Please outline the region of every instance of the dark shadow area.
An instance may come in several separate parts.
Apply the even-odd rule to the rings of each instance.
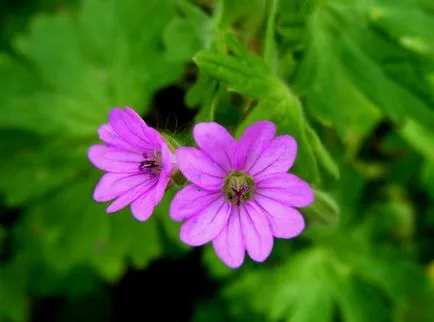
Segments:
[[[16,223],[20,216],[20,211],[17,209],[0,209],[0,226],[5,230],[6,234],[3,239],[1,243],[0,254],[0,263],[10,260],[13,255],[12,251],[12,237],[8,233],[12,228],[12,226]]]
[[[51,297],[45,297],[34,300],[32,307],[32,312],[31,321],[35,321],[53,322],[60,321],[58,318],[62,308],[66,305],[66,300],[62,297],[49,296]]]
[[[213,297],[217,290],[217,285],[209,280],[205,271],[201,264],[201,248],[196,248],[185,257],[176,260],[166,259],[161,259],[155,262],[146,270],[130,270],[113,289],[113,315],[112,322],[125,321],[134,322],[154,320],[163,321],[190,321],[195,303],[200,300]]]
[[[192,126],[197,110],[189,109],[184,102],[185,90],[177,86],[169,86],[158,92],[154,97],[152,107],[148,114],[144,118],[145,122],[150,126],[154,127],[161,131],[180,132],[187,129]]]
[[[51,297],[41,298],[33,303],[32,322],[70,322],[74,321],[113,322],[167,321],[175,321],[179,322],[190,321],[195,307],[199,301],[213,298],[217,291],[217,284],[209,279],[206,272],[201,264],[201,248],[196,248],[184,257],[177,259],[160,259],[151,264],[148,268],[143,270],[130,269],[116,285],[106,285],[94,293],[67,300],[63,297]]]

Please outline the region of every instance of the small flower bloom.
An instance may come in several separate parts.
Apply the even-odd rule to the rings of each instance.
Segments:
[[[109,113],[109,123],[101,126],[98,131],[100,139],[106,143],[93,145],[88,152],[89,159],[96,167],[107,172],[100,180],[95,189],[93,197],[96,201],[103,202],[114,200],[107,209],[108,213],[115,212],[130,204],[133,216],[141,221],[147,220],[151,215],[155,206],[161,201],[174,169],[174,157],[164,139],[155,129],[148,127],[138,114],[128,107],[123,109],[115,108]]]
[[[297,149],[296,141],[290,136],[284,135],[275,137],[276,131],[274,124],[268,121],[260,121],[250,126],[237,142],[223,127],[216,123],[201,123],[195,126],[193,134],[199,149],[186,147],[177,149],[176,158],[179,169],[192,184],[187,186],[177,193],[171,205],[170,212],[171,218],[177,221],[186,221],[181,228],[180,236],[183,242],[193,246],[199,246],[211,241],[219,258],[230,267],[237,268],[243,263],[245,252],[255,261],[262,262],[270,255],[273,245],[273,236],[277,238],[292,238],[300,234],[305,226],[304,218],[296,207],[306,207],[314,201],[313,191],[308,184],[296,176],[287,172],[295,161]]]

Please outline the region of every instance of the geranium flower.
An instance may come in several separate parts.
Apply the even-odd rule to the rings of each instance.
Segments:
[[[314,200],[313,190],[307,183],[296,176],[287,172],[295,161],[297,149],[296,141],[291,136],[283,135],[275,137],[276,131],[274,124],[268,121],[260,121],[250,126],[237,142],[223,127],[216,123],[199,123],[194,128],[193,135],[199,149],[188,147],[179,148],[176,152],[177,165],[184,176],[193,183],[179,191],[172,202],[170,210],[171,218],[177,221],[185,221],[181,228],[180,235],[182,241],[192,246],[200,246],[211,241],[219,258],[230,267],[239,267],[243,262],[246,251],[254,261],[262,262],[270,255],[273,245],[273,236],[277,238],[292,238],[298,235],[304,230],[305,224],[303,216],[296,208],[309,206]]]
[[[108,213],[115,212],[131,204],[131,210],[134,217],[141,221],[147,220],[151,215],[155,206],[161,201],[174,169],[174,156],[160,133],[154,129],[147,126],[140,116],[129,107],[123,109],[115,108],[109,113],[109,123],[101,126],[98,131],[100,139],[106,144],[94,144],[88,151],[89,159],[96,167],[107,172],[100,180],[95,189],[93,196],[96,201],[103,202],[114,200],[107,208]]]

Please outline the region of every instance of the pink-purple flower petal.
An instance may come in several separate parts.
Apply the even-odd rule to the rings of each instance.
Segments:
[[[115,108],[110,112],[109,117],[109,122],[115,132],[127,142],[131,145],[144,150],[149,150],[151,147],[150,143],[146,140],[143,139],[143,134],[142,129],[139,129],[132,121],[131,123],[132,118],[126,113],[122,109]]]
[[[93,197],[96,201],[103,202],[109,201],[114,199],[125,193],[138,185],[143,183],[150,179],[142,174],[109,173],[105,173],[101,178],[96,187],[94,191]]]
[[[257,195],[254,201],[257,206],[263,210],[269,220],[271,229],[274,236],[278,238],[292,238],[300,234],[304,230],[305,224],[303,217],[299,211],[280,202],[270,198],[259,195]]]
[[[194,139],[199,147],[206,155],[227,172],[228,172],[233,168],[235,140],[226,129],[217,123],[213,122],[209,122],[205,123],[200,123],[195,126],[193,132]]]
[[[293,207],[305,207],[313,202],[313,190],[307,183],[296,176],[287,173],[295,161],[297,150],[296,140],[288,135],[275,137],[276,129],[273,123],[268,121],[260,121],[250,126],[241,137],[239,141],[235,141],[225,129],[216,123],[202,123],[195,126],[194,137],[199,149],[189,148],[179,148],[176,157],[179,169],[192,184],[179,191],[173,200],[170,211],[171,218],[177,221],[186,221],[181,229],[181,240],[192,246],[200,246],[212,240],[217,255],[227,266],[236,268],[242,265],[246,251],[254,261],[263,262],[271,253],[273,246],[273,238],[292,238],[298,235],[304,230],[305,224],[303,216]]]
[[[176,159],[179,168],[187,179],[193,183],[205,189],[216,191],[221,189],[223,187],[225,172],[219,166],[200,150],[193,148],[182,147],[184,148],[179,148],[176,152]]]
[[[154,178],[144,182],[131,189],[125,193],[120,196],[110,204],[106,211],[109,213],[115,212],[125,207],[133,202],[137,199],[142,195],[148,193],[156,186],[157,180]]]
[[[88,157],[91,162],[98,168],[105,171],[117,173],[137,173],[139,168],[139,163],[121,161],[118,159],[110,159],[107,154],[107,150],[104,146],[100,145],[95,145],[90,147],[88,151]]]
[[[226,225],[215,239],[213,239],[213,245],[216,253],[219,258],[228,266],[232,268],[237,268],[243,264],[245,253],[245,247],[242,234],[241,222],[239,210],[239,207],[232,207],[232,211],[230,216]]]
[[[138,137],[145,141],[148,145],[152,146],[157,147],[159,146],[158,142],[154,139],[154,130],[146,125],[146,124],[143,120],[135,111],[128,107],[125,107],[123,111],[123,116],[122,114],[124,120],[128,125],[131,131]]]
[[[297,151],[297,145],[295,139],[287,134],[274,138],[268,146],[248,171],[249,174],[253,176],[265,176],[274,173],[287,172],[293,164],[295,160]]]
[[[143,149],[137,148],[137,147],[130,144],[121,138],[120,139],[119,135],[115,132],[110,124],[102,124],[98,130],[98,132],[99,138],[109,146],[115,147],[121,149],[123,149],[127,151],[133,151],[137,153],[141,153]]]
[[[250,168],[256,160],[260,154],[264,151],[275,135],[276,131],[275,125],[271,122],[267,121],[260,121],[255,123],[248,127],[241,137],[236,146],[236,158],[237,162],[236,166],[237,170],[245,170]]]
[[[226,224],[231,211],[231,204],[223,198],[218,198],[218,199],[205,208],[198,214],[190,218],[182,225],[180,235],[181,240],[187,244],[193,246],[200,246],[214,239],[221,231]]]
[[[256,192],[255,193],[278,201],[286,205],[293,207],[298,207],[302,208],[311,204],[314,199],[314,194],[312,189],[309,184],[293,174],[285,173],[279,173],[262,177],[260,181],[257,182]]]
[[[273,245],[273,236],[266,215],[262,212],[250,202],[246,202],[243,206],[240,206],[240,215],[242,227],[242,232],[247,251],[250,257],[257,262],[262,262],[270,255]]]
[[[176,162],[174,155],[171,153],[167,145],[163,142],[161,145],[160,149],[161,155],[162,168],[161,175],[166,176],[170,176],[174,169],[174,166]]]
[[[220,192],[210,192],[199,187],[194,185],[189,185],[178,191],[171,203],[170,210],[170,216],[173,220],[178,221],[182,221],[187,219],[201,212],[205,208],[218,199],[222,197]]]
[[[169,183],[174,169],[174,157],[160,133],[148,126],[133,109],[126,107],[123,109],[115,108],[110,112],[108,124],[103,124],[98,130],[99,137],[106,145],[97,144],[91,147],[88,152],[88,158],[98,168],[108,172],[100,180],[94,191],[94,200],[99,201],[109,201],[115,199],[107,208],[107,212],[114,212],[131,204],[131,211],[137,219],[143,221],[149,218],[156,204],[160,202]]]
[[[158,204],[162,199],[166,191],[166,188],[171,178],[169,177],[171,176],[164,175],[160,175],[157,183],[155,186],[154,196],[154,200],[155,204]]]
[[[138,164],[139,162],[143,160],[143,155],[134,152],[128,151],[113,147],[108,147],[104,145],[97,144],[92,147],[93,151],[99,158],[103,158],[108,160],[126,162],[130,162]]]
[[[134,201],[131,204],[131,211],[133,215],[137,220],[142,221],[146,221],[151,216],[156,204],[154,196],[157,190],[153,189],[144,194],[143,194]]]
[[[301,213],[297,210],[291,207],[287,207],[287,216],[282,218],[283,217],[268,216],[270,223],[271,230],[274,237],[278,238],[287,239],[293,238],[297,236],[302,233],[305,227],[305,222],[304,218]]]

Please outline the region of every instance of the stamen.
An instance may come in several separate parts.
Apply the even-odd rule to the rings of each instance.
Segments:
[[[157,164],[155,160],[145,160],[140,162],[140,168],[142,169],[153,168],[157,166]]]
[[[155,152],[151,154],[145,153],[143,153],[144,160],[139,163],[139,170],[144,173],[150,175],[154,177],[158,175],[160,173],[161,169],[161,157],[159,152]]]
[[[225,181],[224,192],[228,200],[237,205],[243,204],[243,202],[252,198],[254,188],[254,184],[253,179],[243,173],[238,172],[234,172],[227,177]]]

